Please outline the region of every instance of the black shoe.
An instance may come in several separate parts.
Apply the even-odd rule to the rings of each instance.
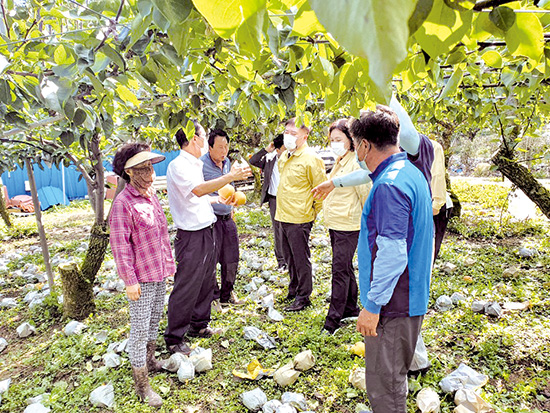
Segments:
[[[187,331],[186,335],[190,337],[205,338],[209,338],[213,336],[214,335],[221,335],[223,331],[222,330],[221,328],[215,328],[207,327],[197,331],[193,330]]]
[[[177,344],[172,345],[168,345],[167,347],[170,353],[174,354],[175,353],[181,353],[187,356],[191,353],[191,349],[186,342],[182,342]]]
[[[305,309],[307,307],[311,305],[311,303],[309,299],[304,299],[306,300],[296,300],[290,305],[284,308],[284,311],[295,312],[301,311]]]
[[[227,305],[241,305],[245,304],[245,301],[238,299],[238,298],[234,292],[232,292],[228,300],[221,300],[220,298],[220,302],[222,306]]]
[[[407,372],[407,376],[409,377],[413,377],[415,378],[421,375],[423,376],[430,370],[431,366],[429,366],[427,367],[422,369],[416,370],[410,370]]]
[[[357,310],[349,313],[344,313],[342,317],[342,319],[356,317],[358,317],[360,313],[360,311],[358,308]]]
[[[290,294],[290,293],[285,297],[285,301],[294,301],[296,298],[296,294]]]
[[[326,326],[321,329],[321,336],[333,336],[335,333],[339,328],[334,329],[328,328]]]

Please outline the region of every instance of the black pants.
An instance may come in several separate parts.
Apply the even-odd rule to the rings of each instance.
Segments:
[[[438,214],[433,216],[434,223],[435,239],[434,258],[434,262],[438,256],[440,249],[444,236],[448,222],[451,216],[452,208],[447,209],[445,204],[440,210]]]
[[[365,337],[366,384],[368,397],[373,413],[407,413],[407,373],[412,362],[418,337],[424,316],[408,317],[389,317],[381,316],[376,330],[377,336]]]
[[[275,220],[276,208],[276,197],[268,194],[267,196],[274,236],[274,251],[277,261],[279,268],[286,265],[285,260],[283,255],[282,240],[282,227],[280,222]]]
[[[177,268],[174,278],[174,287],[170,295],[168,305],[168,323],[164,337],[168,346],[182,342],[184,338],[184,334],[190,330],[197,331],[208,326],[211,316],[211,304],[215,281],[213,276],[213,272],[215,263],[214,258],[215,245],[212,226],[196,231],[186,231],[179,229],[174,243]]]
[[[282,240],[283,254],[288,267],[290,278],[289,290],[288,292],[289,296],[295,296],[297,301],[302,300],[308,300],[312,292],[312,268],[310,258],[311,254],[309,246],[309,237],[313,222],[297,224],[281,222],[283,239]]]
[[[329,229],[333,257],[332,258],[332,291],[330,304],[324,327],[331,332],[337,329],[340,325],[341,318],[356,316],[360,313],[357,303],[358,293],[358,289],[353,267],[353,259],[358,241],[359,231],[340,231]]]
[[[220,299],[221,302],[228,302],[231,296],[236,278],[239,258],[239,241],[237,227],[234,220],[225,216],[220,216],[216,215],[218,220],[214,225],[214,234],[216,246],[216,257],[215,264],[220,263],[220,270],[221,288],[218,284],[216,278],[216,265],[213,269],[215,283],[213,299]]]

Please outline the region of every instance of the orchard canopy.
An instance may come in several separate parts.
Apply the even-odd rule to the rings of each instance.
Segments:
[[[270,137],[282,119],[296,115],[320,137],[328,122],[342,115],[358,116],[360,110],[389,101],[393,88],[423,132],[436,132],[444,138],[451,133],[467,133],[484,128],[493,130],[502,141],[503,157],[510,162],[522,137],[535,135],[547,121],[550,105],[550,48],[546,47],[546,28],[550,23],[550,0],[461,0],[137,0],[1,0],[0,29],[0,169],[9,169],[26,157],[79,164],[89,184],[93,184],[94,167],[100,153],[107,154],[121,142],[137,138],[151,142],[158,149],[174,149],[173,132],[181,127],[191,132],[191,118],[197,117],[208,127],[225,127],[246,147],[258,145],[262,136]]]

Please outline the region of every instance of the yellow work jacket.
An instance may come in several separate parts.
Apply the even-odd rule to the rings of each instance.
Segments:
[[[311,149],[308,146],[306,141],[303,146],[297,149],[291,154],[287,151],[283,152],[278,162],[280,177],[276,200],[277,204],[275,220],[282,222],[300,224],[314,221],[322,206],[322,201],[314,199],[311,192],[313,188],[326,180],[326,173],[324,163],[320,157]]]
[[[371,181],[369,183],[351,187],[337,187],[328,195],[323,204],[323,214],[326,227],[330,229],[342,231],[356,231],[360,230],[360,222],[363,207],[372,185]],[[345,155],[338,159],[333,169],[330,174],[329,179],[336,177],[345,175],[361,168],[355,160],[355,152],[350,151]]]

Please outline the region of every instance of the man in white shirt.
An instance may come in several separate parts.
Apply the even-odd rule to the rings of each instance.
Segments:
[[[206,196],[231,182],[247,178],[251,173],[250,168],[233,166],[229,173],[219,178],[204,182],[202,163],[199,159],[206,137],[205,129],[195,120],[195,134],[189,141],[181,128],[175,135],[181,150],[181,154],[169,164],[167,172],[167,185],[170,208],[173,220],[178,229],[174,244],[177,269],[174,279],[174,287],[170,296],[168,306],[168,324],[164,336],[169,352],[180,352],[187,355],[192,352],[184,337],[208,337],[222,332],[208,327],[211,317],[211,305],[214,288],[215,247],[212,227],[216,219],[211,204],[218,202],[228,202],[217,197]]]

